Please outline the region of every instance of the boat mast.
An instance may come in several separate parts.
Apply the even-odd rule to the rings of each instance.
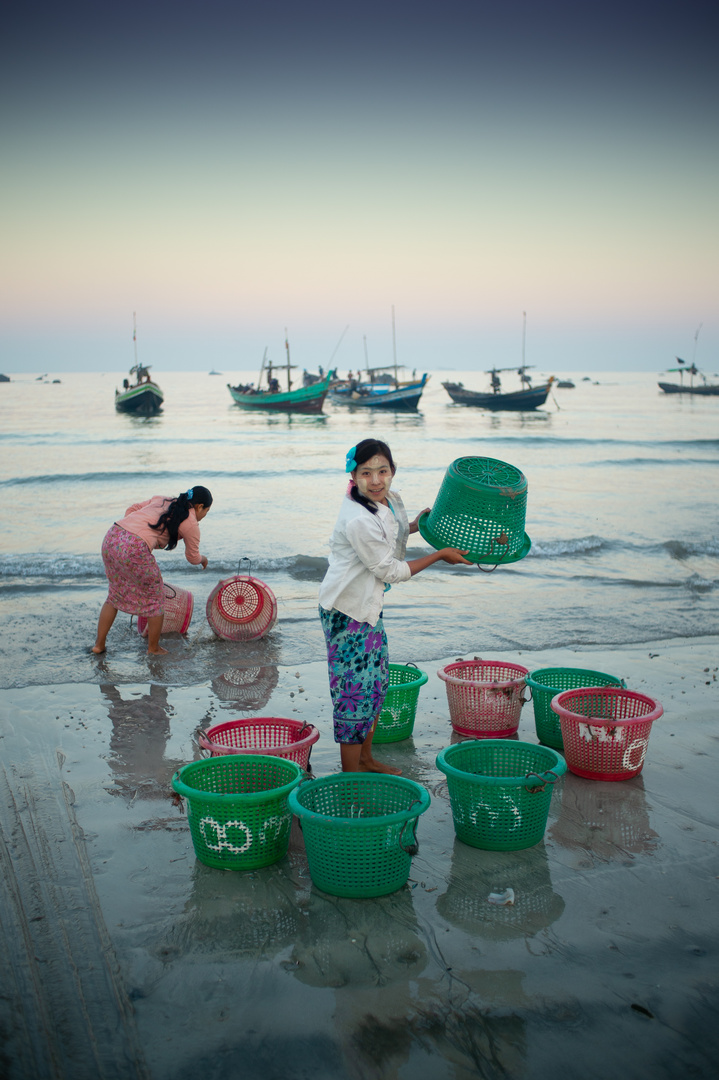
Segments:
[[[287,389],[289,393],[291,390],[290,367],[290,351],[289,347],[288,338],[287,328],[285,328],[285,338],[286,336],[285,344],[287,356]]]
[[[262,377],[265,366],[267,354],[267,347],[265,347],[261,366],[260,371],[258,378],[258,390],[262,389],[261,388]]]
[[[393,352],[395,384],[399,386],[398,373],[398,369],[396,353],[395,315],[395,309],[393,304],[392,307],[392,330]]]
[[[522,368],[524,371],[525,365],[525,355],[526,333],[526,310],[523,313],[523,323],[522,346]]]
[[[135,367],[137,368],[138,361],[137,358],[136,332],[136,314],[137,313],[133,312],[133,339],[134,355]]]

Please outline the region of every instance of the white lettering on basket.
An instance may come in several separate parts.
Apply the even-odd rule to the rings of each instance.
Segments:
[[[252,833],[250,829],[244,822],[237,820],[228,821],[222,824],[210,817],[203,817],[199,823],[199,830],[207,847],[219,853],[225,848],[234,854],[242,854],[248,850],[252,842]],[[245,843],[241,846],[231,843],[227,838],[227,830],[231,828],[242,830],[245,835]],[[208,829],[214,830],[216,843],[212,843],[208,837]]]
[[[620,744],[624,741],[626,732],[624,728],[618,726],[613,728],[606,725],[595,725],[583,723],[579,723],[578,726],[580,738],[588,742],[596,741],[604,743],[608,742]]]
[[[626,749],[623,755],[622,762],[622,767],[627,770],[640,768],[643,764],[644,759],[647,751],[648,741],[647,737],[641,737],[634,740]]]

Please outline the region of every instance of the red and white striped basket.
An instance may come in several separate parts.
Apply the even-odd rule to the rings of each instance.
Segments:
[[[287,718],[273,717],[258,717],[249,719],[241,719],[218,724],[197,733],[200,746],[212,756],[227,754],[270,754],[294,761],[304,769],[308,769],[311,748],[320,736],[319,730],[309,723]]]
[[[185,634],[189,627],[193,612],[194,602],[193,593],[176,586],[172,586],[168,583],[162,583],[165,594],[165,608],[162,629],[163,634],[174,632]],[[143,636],[147,636],[147,616],[138,616],[137,624],[138,632]]]
[[[519,665],[503,661],[486,661],[476,657],[472,660],[453,662],[437,672],[438,676],[445,683],[452,727],[458,734],[476,739],[483,738],[504,738],[515,734],[518,729],[522,705],[529,699],[522,696],[528,669]]]

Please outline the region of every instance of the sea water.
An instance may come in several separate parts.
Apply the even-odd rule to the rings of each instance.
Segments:
[[[328,540],[346,488],[345,454],[368,435],[388,441],[399,466],[395,482],[411,517],[432,504],[450,462],[464,456],[493,457],[519,468],[528,479],[526,530],[533,544],[527,558],[491,572],[438,564],[388,593],[384,612],[393,663],[498,653],[513,661],[524,650],[621,645],[719,634],[719,549],[716,493],[719,488],[719,400],[663,395],[651,373],[574,374],[575,389],[554,389],[543,409],[522,413],[495,413],[454,405],[441,384],[449,378],[483,390],[483,374],[434,371],[416,414],[381,413],[326,404],[320,417],[246,412],[232,402],[226,382],[251,381],[254,374],[155,373],[166,399],[162,414],[146,418],[116,413],[113,396],[122,374],[24,375],[0,386],[0,448],[3,527],[0,536],[0,592],[3,602],[3,687],[108,680],[88,651],[106,588],[100,549],[104,533],[130,504],[157,495],[176,495],[199,482],[211,488],[215,504],[202,525],[202,551],[210,560],[206,572],[188,565],[181,550],[156,553],[165,581],[192,591],[196,605],[188,636],[173,647],[172,662],[153,670],[153,681],[192,685],[226,665],[290,666],[324,658],[324,646],[317,615],[317,592],[326,567]],[[278,597],[279,622],[266,639],[245,643],[219,641],[207,622],[204,604],[217,582],[239,571],[261,578]],[[109,638],[107,659],[114,682],[135,681],[144,646],[131,616],[120,613]],[[409,559],[429,550],[420,536],[410,537]]]

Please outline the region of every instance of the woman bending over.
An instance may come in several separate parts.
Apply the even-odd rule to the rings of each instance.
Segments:
[[[103,541],[102,554],[109,589],[99,617],[96,641],[91,650],[97,654],[105,652],[107,635],[119,610],[147,618],[148,654],[163,654],[167,651],[159,645],[164,615],[165,600],[162,577],[152,551],[157,548],[174,549],[182,538],[188,562],[207,568],[208,560],[199,551],[200,535],[199,523],[206,516],[212,504],[212,496],[207,488],[197,485],[175,498],[157,496],[128,508],[124,517],[111,526]]]

